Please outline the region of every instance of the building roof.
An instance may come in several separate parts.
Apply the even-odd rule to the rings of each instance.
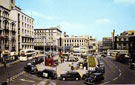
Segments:
[[[57,27],[51,27],[49,28],[36,28],[33,30],[57,30],[62,33],[62,31]]]
[[[30,16],[26,14],[21,11],[21,8],[20,8],[16,6],[14,7],[16,8],[11,10],[15,10],[21,13],[30,18],[34,20],[35,19]]]

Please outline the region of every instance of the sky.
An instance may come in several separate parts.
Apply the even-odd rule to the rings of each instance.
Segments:
[[[34,18],[34,28],[46,28],[60,26],[62,31],[67,33],[69,35],[74,35],[78,36],[83,35],[90,35],[93,37],[99,39],[97,40],[102,40],[103,37],[111,37],[111,33],[115,28],[115,35],[117,35],[124,31],[129,30],[135,30],[135,0],[16,0],[16,5],[21,8],[23,12],[30,16]]]

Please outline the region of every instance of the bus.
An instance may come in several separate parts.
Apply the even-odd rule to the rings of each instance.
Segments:
[[[88,53],[88,48],[86,47],[75,47],[73,48],[74,56],[82,56],[86,57]]]
[[[28,49],[26,50],[22,50],[20,51],[20,55],[19,60],[21,61],[25,61],[30,60],[36,57],[36,53],[34,49]]]

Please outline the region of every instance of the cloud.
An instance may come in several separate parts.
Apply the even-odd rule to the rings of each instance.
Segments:
[[[73,23],[65,21],[60,22],[59,24],[63,31],[67,32],[67,34],[79,35],[85,33],[86,33],[86,27],[87,29],[86,25],[83,24]]]
[[[48,20],[55,20],[60,18],[56,16],[46,16],[46,15],[36,11],[25,11],[25,13],[31,16],[37,17]]]
[[[96,24],[106,24],[111,22],[111,20],[106,18],[102,18],[104,19],[98,19],[96,20]]]
[[[135,0],[114,0],[115,3],[125,3],[128,4],[126,3],[131,4],[135,4]]]
[[[69,29],[73,29],[71,28],[78,29],[83,27],[83,25],[81,24],[77,24],[64,21],[60,23],[61,26]]]

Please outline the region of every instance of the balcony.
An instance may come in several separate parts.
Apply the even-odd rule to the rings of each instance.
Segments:
[[[5,32],[9,32],[9,29],[5,28],[5,30],[4,28]]]
[[[14,33],[15,35],[16,31],[15,30],[11,30],[13,34]]]
[[[4,36],[0,36],[0,40],[4,40],[5,39]]]

